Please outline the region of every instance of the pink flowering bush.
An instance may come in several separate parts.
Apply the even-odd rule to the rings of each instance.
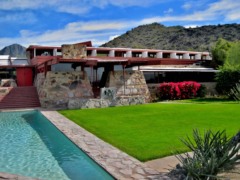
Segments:
[[[162,99],[176,100],[177,99],[187,99],[195,97],[197,97],[198,93],[199,89],[200,91],[201,84],[198,83],[193,81],[186,81],[182,82],[178,82],[176,83],[172,82],[166,83],[162,83],[159,88],[159,98]]]

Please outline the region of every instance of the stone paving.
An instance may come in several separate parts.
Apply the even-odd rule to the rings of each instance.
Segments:
[[[55,111],[42,110],[41,113],[46,117],[61,131],[72,141],[77,145],[106,170],[114,177],[117,179],[122,179],[126,180],[135,179],[151,179],[166,180],[170,180],[170,178],[164,174],[157,171],[151,168],[130,156],[116,148],[98,138],[84,129],[74,123]]]
[[[11,174],[0,172],[0,180],[39,180],[37,179],[36,179],[28,177],[21,176],[19,175]]]

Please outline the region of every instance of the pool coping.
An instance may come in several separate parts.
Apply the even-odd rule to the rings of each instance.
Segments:
[[[109,144],[100,139],[94,135],[68,119],[56,111],[50,110],[40,110],[41,113],[48,119],[62,132],[73,142],[81,149],[100,165],[116,179],[149,179],[170,180],[170,178],[163,173],[161,173],[149,167],[143,163],[125,153]]]
[[[34,110],[38,110],[54,125],[73,142],[90,157],[106,170],[110,174],[115,178],[118,179],[130,180],[131,179],[150,179],[167,180],[171,179],[164,173],[163,173],[151,168],[145,164],[134,158],[122,151],[105,142],[102,140],[73,122],[62,115],[55,110],[50,110],[39,108],[32,109],[22,109],[6,110],[0,111],[1,112]]]

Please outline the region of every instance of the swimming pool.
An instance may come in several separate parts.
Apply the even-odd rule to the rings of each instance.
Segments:
[[[64,135],[50,122],[38,111],[20,111],[18,112],[0,112],[0,172],[4,172],[42,179],[92,179],[115,179],[90,158]]]

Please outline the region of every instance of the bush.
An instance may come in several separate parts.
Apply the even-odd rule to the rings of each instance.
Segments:
[[[230,50],[233,43],[224,39],[220,38],[216,43],[214,47],[213,46],[211,52],[213,57],[212,64],[215,67],[222,66],[226,62],[228,54],[229,48]]]
[[[233,87],[235,87],[235,84],[239,82],[240,80],[240,71],[239,69],[235,69],[230,67],[222,67],[218,73],[216,75],[216,80],[217,82],[216,89],[218,93],[224,95],[228,95]]]
[[[197,92],[197,97],[205,97],[206,95],[207,90],[205,85],[201,84],[201,85],[198,91]]]
[[[199,95],[199,91],[201,86],[199,83],[191,81],[183,81],[185,82],[181,82],[173,83],[175,82],[166,83],[162,83],[159,88],[159,92],[158,94],[160,99],[164,100],[167,99],[171,100],[182,99],[187,99],[191,98],[196,97]],[[203,90],[201,93],[204,93]],[[200,94],[202,95],[204,94]]]
[[[229,97],[237,101],[240,101],[240,83],[238,83],[234,86],[236,87],[233,87],[230,91]]]
[[[240,149],[240,132],[235,136],[228,138],[225,131],[218,131],[215,133],[210,130],[206,131],[202,137],[198,130],[193,130],[193,141],[188,137],[182,141],[193,153],[193,157],[187,153],[183,156],[184,155],[178,155],[177,157],[182,165],[178,165],[176,169],[175,169],[169,174],[174,174],[181,178],[177,179],[201,180],[208,179],[217,179],[217,174],[226,170],[230,170],[234,168],[234,167],[240,159],[240,155],[237,154]]]

